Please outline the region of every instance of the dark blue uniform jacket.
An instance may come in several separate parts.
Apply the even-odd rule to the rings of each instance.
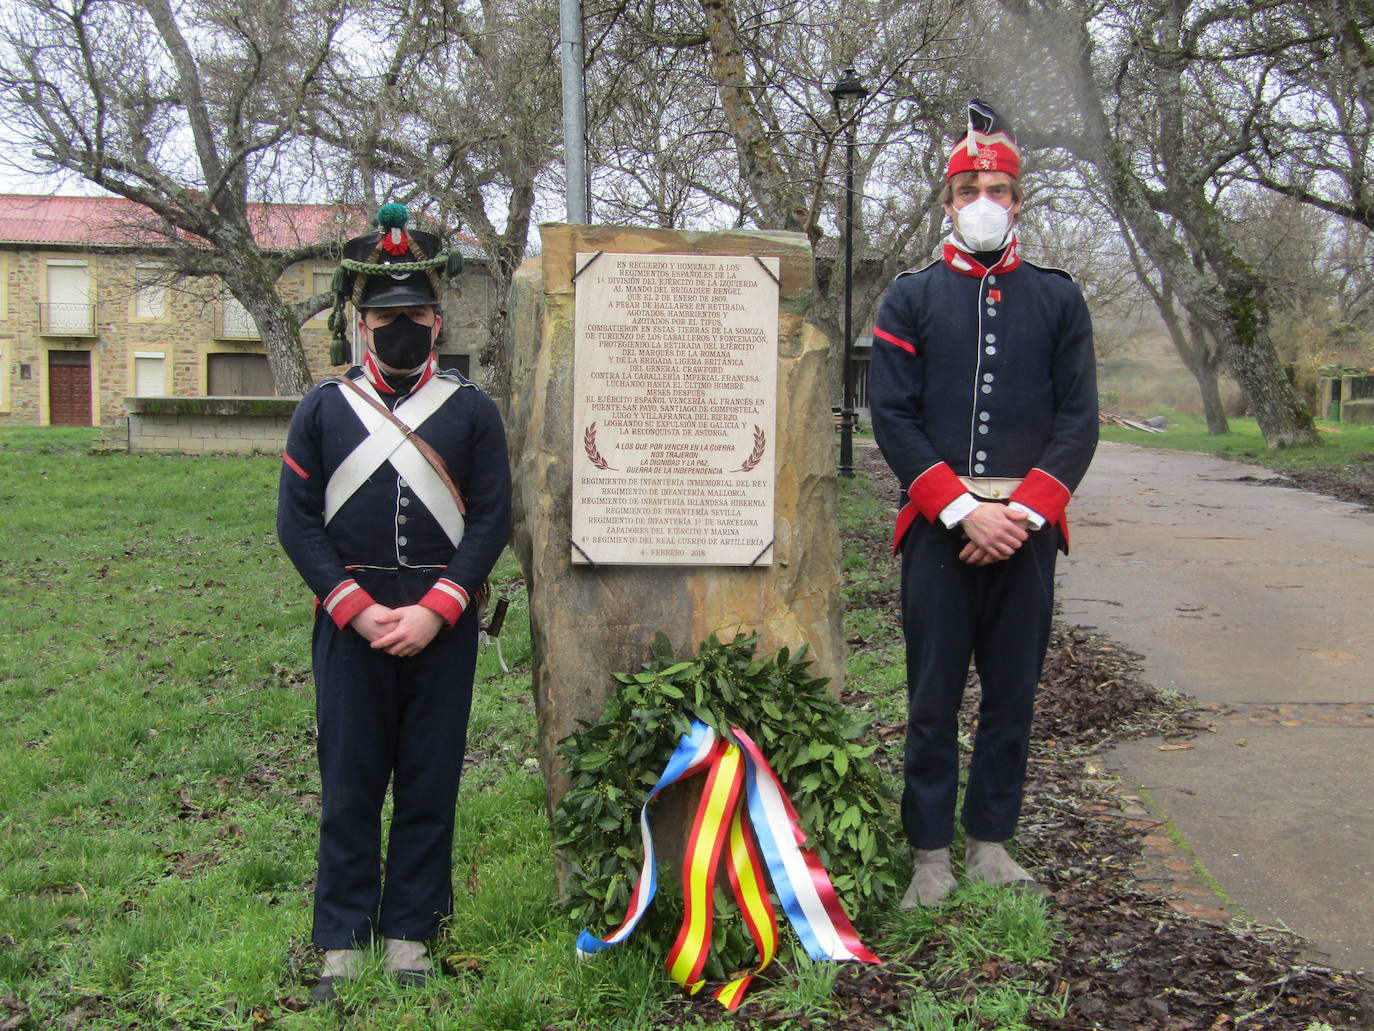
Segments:
[[[1091,321],[1080,291],[1066,274],[1015,260],[1014,252],[988,272],[947,244],[945,260],[900,276],[891,284],[876,320],[869,383],[871,415],[877,442],[910,499],[898,517],[895,548],[917,515],[934,523],[942,509],[966,491],[958,476],[1022,479],[1013,497],[1060,529],[1062,546],[1067,550],[1065,507],[1089,465],[1098,437],[1098,415]]]
[[[419,603],[435,610],[453,626],[495,563],[507,541],[511,522],[511,482],[504,433],[497,406],[485,393],[455,372],[437,374],[438,378],[461,386],[415,431],[441,455],[466,502],[464,533],[456,549],[436,520],[389,463],[382,463],[325,526],[325,489],[331,475],[367,434],[343,393],[348,388],[328,380],[317,385],[301,400],[290,425],[279,489],[278,533],[285,552],[340,629],[375,600],[391,607]],[[411,394],[388,394],[383,388],[379,394],[402,420]],[[374,597],[375,591],[394,591],[399,581],[408,597]],[[346,374],[358,380],[366,374],[356,366]],[[432,369],[414,390],[430,380]]]

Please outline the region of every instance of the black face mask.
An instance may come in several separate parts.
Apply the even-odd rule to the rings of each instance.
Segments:
[[[417,323],[407,316],[401,314],[392,323],[372,328],[372,338],[377,357],[387,366],[400,371],[409,371],[417,368],[425,362],[431,350],[432,327]]]

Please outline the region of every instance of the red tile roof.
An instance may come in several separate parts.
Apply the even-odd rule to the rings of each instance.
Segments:
[[[151,211],[123,198],[0,194],[0,243],[136,247],[166,244],[166,237],[158,232],[159,220]],[[259,245],[269,249],[286,249],[308,244],[345,239],[361,231],[367,220],[358,210],[319,204],[251,204],[250,213]]]

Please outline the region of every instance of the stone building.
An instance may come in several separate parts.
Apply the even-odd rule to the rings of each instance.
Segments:
[[[176,279],[148,248],[147,211],[121,198],[0,195],[0,424],[107,426],[123,416],[126,396],[266,396],[274,393],[265,352],[252,318],[215,278]],[[493,295],[480,250],[469,241],[459,240],[469,265],[446,293],[441,365],[471,374],[485,342]],[[339,241],[356,234],[364,218],[331,205],[254,205],[259,244],[269,248]],[[336,263],[326,258],[291,265],[279,281],[288,300],[300,300],[327,289]],[[340,370],[329,365],[326,311],[304,322],[301,335],[311,373],[317,379]]]

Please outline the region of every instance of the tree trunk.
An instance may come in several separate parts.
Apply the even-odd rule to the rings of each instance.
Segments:
[[[1231,369],[1245,391],[1249,405],[1269,449],[1275,450],[1293,446],[1307,446],[1321,443],[1311,412],[1298,395],[1276,353],[1266,328],[1262,328],[1250,339],[1228,349]]]
[[[509,398],[511,385],[511,356],[514,352],[509,315],[510,291],[513,273],[502,260],[493,260],[489,264],[493,302],[487,321],[488,341],[478,355],[478,364],[485,372],[485,382],[480,385],[504,406]]]
[[[1229,424],[1221,398],[1219,386],[1219,370],[1224,354],[1209,337],[1205,328],[1197,318],[1190,316],[1185,330],[1174,307],[1171,292],[1154,293],[1156,303],[1177,352],[1198,385],[1209,435],[1216,436],[1229,432]]]
[[[1224,359],[1224,352],[1219,349],[1198,320],[1189,317],[1190,338],[1178,350],[1197,381],[1201,396],[1209,435],[1216,436],[1229,432],[1229,423],[1219,391],[1219,372]],[[1185,348],[1189,345],[1193,348],[1191,358]]]
[[[269,299],[261,299],[256,309],[246,304],[256,323],[265,349],[277,394],[284,397],[301,396],[311,388],[313,382],[305,359],[299,325],[287,307],[275,295]]]
[[[1229,424],[1220,393],[1218,370],[1209,363],[1194,371],[1200,390],[1209,436],[1219,436],[1229,432]]]
[[[1269,450],[1320,444],[1311,411],[1300,398],[1280,360],[1268,330],[1269,311],[1263,278],[1239,253],[1217,209],[1196,189],[1170,192],[1167,199],[1173,213],[1219,280],[1217,288],[1185,302],[1221,342],[1233,373],[1242,386]]]
[[[244,307],[253,318],[265,350],[277,394],[284,397],[300,397],[311,388],[312,381],[300,336],[300,325],[291,308],[279,295],[276,281],[280,271],[263,260],[261,253],[253,252],[226,263],[220,274],[231,293]]]
[[[1237,252],[1214,205],[1203,196],[1200,187],[1174,189],[1153,198],[1136,172],[1129,143],[1116,135],[1108,118],[1093,64],[1095,45],[1084,18],[1070,20],[1019,0],[1004,0],[1041,32],[1060,39],[1062,67],[1086,126],[1085,150],[1097,166],[1123,222],[1189,312],[1201,319],[1227,352],[1233,373],[1247,393],[1266,444],[1271,449],[1320,443],[1312,417],[1287,378],[1268,333],[1268,312],[1260,279]],[[1156,210],[1156,202],[1174,218],[1193,251],[1204,256],[1217,281],[1213,282],[1192,264],[1188,251]],[[1172,144],[1182,147],[1186,141],[1177,138]]]
[[[757,207],[762,227],[807,232],[809,211],[804,192],[793,185],[778,159],[776,145],[765,129],[764,121],[752,97],[746,69],[743,44],[740,38],[732,0],[702,0],[708,42],[712,56],[712,67],[729,130],[734,141],[742,176]],[[819,236],[812,234],[813,245]]]

